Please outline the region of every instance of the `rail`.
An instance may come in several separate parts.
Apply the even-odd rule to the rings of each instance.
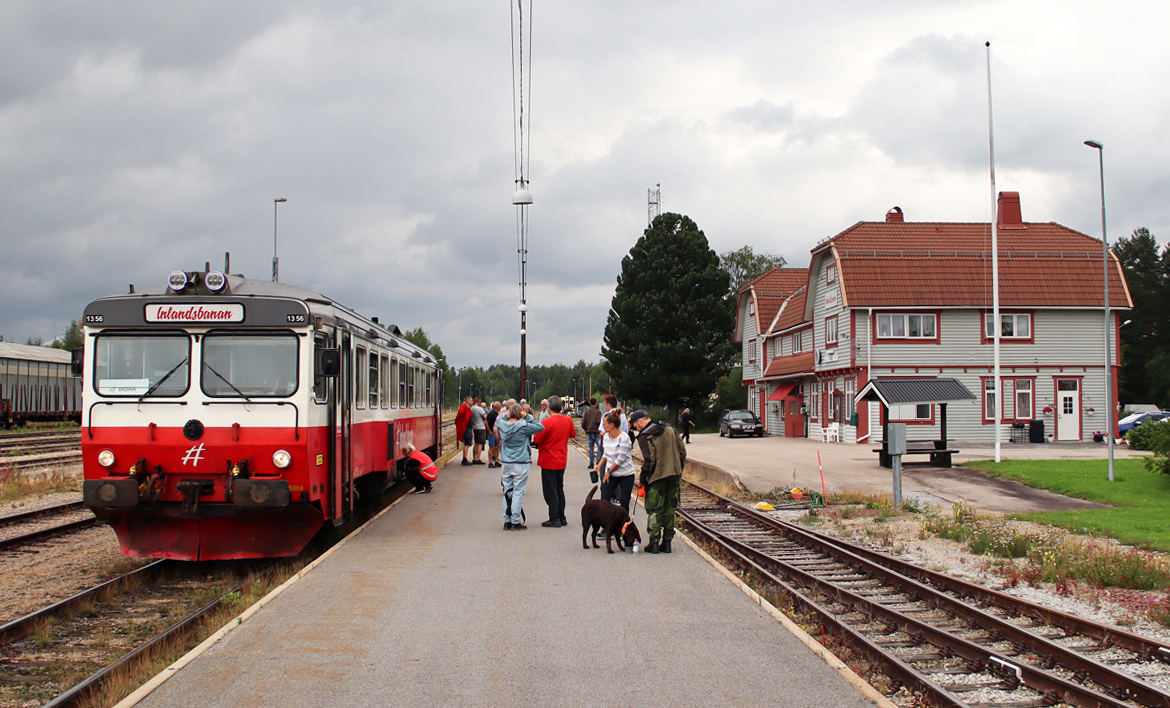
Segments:
[[[805,614],[815,616],[827,632],[841,638],[849,647],[873,661],[889,679],[887,693],[913,694],[915,700],[937,706],[1008,705],[1142,706],[1170,707],[1170,693],[1124,668],[1155,665],[1164,678],[1170,648],[1156,641],[1063,615],[1015,598],[1009,602],[978,586],[923,569],[781,521],[687,482],[680,513],[686,526],[739,569],[750,569],[782,591]],[[985,606],[972,601],[984,597]],[[1124,648],[1127,656],[1114,656]]]

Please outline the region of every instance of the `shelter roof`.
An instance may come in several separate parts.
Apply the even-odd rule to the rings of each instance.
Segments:
[[[71,352],[48,347],[25,345],[7,342],[0,342],[0,358],[50,362],[67,364],[71,362]]]
[[[872,379],[856,396],[854,401],[879,401],[887,406],[914,403],[940,403],[976,399],[975,395],[955,378],[917,378],[915,379]]]

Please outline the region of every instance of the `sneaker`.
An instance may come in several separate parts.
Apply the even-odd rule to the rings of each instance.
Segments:
[[[481,460],[475,460],[470,464],[477,465],[484,465],[487,463],[485,463]]]
[[[563,527],[568,527],[569,525],[567,518],[561,518],[560,521],[560,525]]]
[[[561,522],[558,520],[554,520],[550,519],[550,520],[541,523],[541,526],[547,528],[558,528],[562,526]]]
[[[522,523],[512,525],[512,530],[516,531],[520,531],[527,530],[527,526]]]
[[[430,490],[426,488],[417,488],[410,493],[415,494],[423,494],[429,492]]]
[[[503,526],[504,530],[508,531],[512,530],[513,526],[511,522],[505,522]]]
[[[469,459],[464,458],[461,463],[461,466],[471,466],[473,463],[468,460]]]

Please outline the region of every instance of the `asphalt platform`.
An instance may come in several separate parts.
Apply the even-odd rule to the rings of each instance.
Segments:
[[[525,502],[529,530],[504,532],[499,471],[481,466],[444,468],[432,494],[408,496],[318,566],[156,688],[138,706],[231,706],[590,706],[866,706],[872,703],[684,543],[676,541],[672,555],[617,553],[581,548],[580,508],[591,486],[583,458],[571,451],[566,481],[568,528],[541,528],[547,517],[535,464]],[[639,508],[634,521],[644,531],[646,514]]]

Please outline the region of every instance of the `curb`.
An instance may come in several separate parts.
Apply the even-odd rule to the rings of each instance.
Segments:
[[[897,704],[893,703],[857,674],[835,655],[784,614],[694,543],[686,534],[676,531],[676,535],[682,538],[686,544],[756,603],[863,695],[881,708],[898,708]]]

